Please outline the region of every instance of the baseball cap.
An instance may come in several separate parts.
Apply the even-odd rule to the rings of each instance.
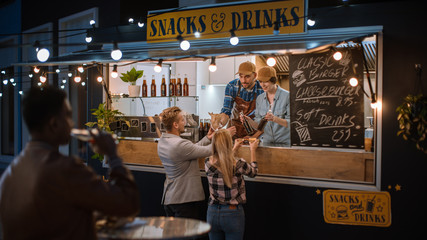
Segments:
[[[260,68],[257,75],[257,79],[260,81],[265,82],[269,81],[272,77],[277,77],[276,75],[276,71],[273,67],[267,66],[263,66],[265,67]]]
[[[248,61],[241,63],[239,66],[238,72],[235,74],[241,74],[248,75],[252,73],[256,73],[256,68],[255,64],[249,61]]]

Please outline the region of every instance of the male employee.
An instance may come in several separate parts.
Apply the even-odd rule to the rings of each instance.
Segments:
[[[255,114],[256,100],[257,96],[258,96],[264,92],[258,80],[256,80],[257,75],[256,70],[256,65],[249,61],[247,61],[240,64],[238,72],[235,74],[239,74],[239,78],[233,80],[228,83],[225,90],[225,94],[223,107],[221,111],[222,114],[231,117],[232,122],[231,124],[236,127],[236,138],[242,138],[248,134],[244,128],[239,116],[240,112],[249,117],[254,118]]]

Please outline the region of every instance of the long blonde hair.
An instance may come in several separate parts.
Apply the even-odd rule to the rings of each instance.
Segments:
[[[234,176],[234,168],[235,160],[233,150],[233,141],[231,136],[228,130],[224,129],[219,129],[221,130],[216,131],[212,139],[213,157],[216,160],[214,164],[223,175],[224,177],[224,183],[231,189],[233,174]]]

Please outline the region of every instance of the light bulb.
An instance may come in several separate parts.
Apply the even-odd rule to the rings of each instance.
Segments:
[[[38,67],[34,67],[34,71],[35,73],[39,73],[40,69]]]
[[[189,41],[185,40],[183,40],[182,42],[181,40],[180,47],[181,49],[185,51],[189,49],[190,48],[190,44]]]
[[[338,61],[339,60],[343,59],[342,58],[342,53],[338,51],[337,51],[333,54],[333,58]]]
[[[63,85],[64,84],[68,81],[64,78],[62,80]]]
[[[66,87],[63,85],[60,86],[62,90],[63,89]]]
[[[237,45],[239,42],[239,38],[235,36],[233,37],[231,37],[230,40],[230,44],[233,45]]]
[[[378,104],[379,106],[378,102],[374,101],[376,102],[372,102],[371,104],[371,108],[374,109],[378,108]]]
[[[118,77],[118,73],[113,71],[112,73],[111,71],[111,77],[113,78],[117,78]]]
[[[195,33],[194,31],[194,35],[197,39],[198,38],[201,36],[200,32],[196,31]]]
[[[122,53],[120,49],[115,49],[117,50],[113,50],[111,53],[111,55],[112,59],[117,61],[121,59],[122,57]]]
[[[72,77],[72,73],[70,71],[68,74],[68,77],[72,78],[70,77]]]
[[[45,83],[47,79],[46,78],[45,76],[40,76],[40,81],[41,83]]]
[[[14,83],[14,78],[11,78],[8,80],[12,83]]]
[[[98,76],[97,79],[98,82],[102,82],[103,79],[102,76]]]
[[[267,65],[272,67],[272,66],[276,65],[276,59],[273,57],[269,57],[267,60]]]
[[[6,79],[7,80],[3,80],[3,84],[6,85],[8,84],[8,80]]]
[[[161,72],[162,68],[161,66],[157,65],[154,66],[154,71],[157,72]]]
[[[85,40],[88,44],[89,43],[92,41],[92,37],[88,36],[86,36]]]
[[[60,69],[59,68],[55,70],[57,72],[55,73],[60,73]]]
[[[315,21],[311,19],[308,19],[307,21],[307,25],[312,26],[316,25],[315,24]]]
[[[129,18],[128,21],[130,23],[134,23],[134,19],[133,18]]]
[[[210,64],[209,67],[208,66],[210,72],[215,72],[217,70],[217,66],[214,64]]]
[[[142,28],[145,24],[142,22],[138,22],[138,27]]]
[[[79,72],[82,73],[84,72],[84,68],[81,66],[79,66],[78,69]]]
[[[89,24],[90,22],[90,25],[94,26],[96,22],[94,21],[96,20],[90,20]]]
[[[49,50],[45,49],[47,48],[44,48],[40,49],[37,53],[37,58],[40,62],[44,62],[48,60],[50,54]]]
[[[81,81],[81,77],[80,76],[76,76],[74,79],[75,82],[78,83]]]
[[[84,82],[82,82],[81,85],[84,86],[87,84]]]
[[[31,72],[28,76],[30,77],[28,78],[32,78],[33,76],[33,74]]]
[[[357,78],[353,77],[349,79],[349,82],[352,87],[356,87],[358,85],[358,81]]]

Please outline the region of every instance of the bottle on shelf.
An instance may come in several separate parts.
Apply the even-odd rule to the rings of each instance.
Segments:
[[[189,91],[188,80],[187,75],[186,73],[184,77],[183,92],[183,96],[189,96]]]
[[[156,95],[156,88],[155,77],[156,76],[152,75],[151,91],[151,97],[155,97]]]
[[[170,80],[169,89],[169,96],[174,96],[175,94],[175,87],[174,85],[175,77],[176,76],[172,75]]]
[[[142,91],[142,97],[147,97],[147,86],[146,77],[144,74],[143,78]]]
[[[175,91],[176,89],[176,94],[174,95],[178,96],[182,96],[182,86],[181,81],[180,74],[178,74],[176,86],[175,89],[176,87]]]
[[[162,97],[166,96],[166,85],[165,80],[165,76],[163,73],[162,77],[161,90],[161,95]]]

